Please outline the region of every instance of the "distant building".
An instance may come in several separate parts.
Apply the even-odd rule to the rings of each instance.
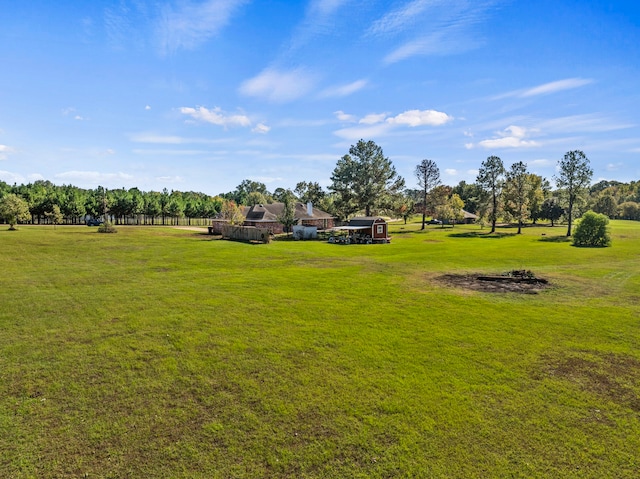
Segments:
[[[284,232],[284,228],[278,219],[284,213],[284,203],[259,204],[249,207],[245,207],[243,213],[245,217],[244,226],[254,226],[260,228],[266,228],[273,234],[279,234]],[[311,203],[305,204],[298,202],[294,204],[294,217],[297,225],[317,228],[319,230],[331,229],[334,225],[334,218],[329,214],[313,206]],[[223,225],[227,223],[225,220],[218,219],[214,219],[209,229],[211,234],[221,234]]]

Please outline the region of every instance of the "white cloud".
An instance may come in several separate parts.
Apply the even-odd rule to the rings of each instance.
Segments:
[[[203,2],[196,2],[190,1],[180,2],[178,8],[174,8],[168,3],[164,5],[157,28],[162,53],[172,53],[180,49],[193,49],[216,35],[229,21],[232,16],[248,0],[208,0]]]
[[[441,126],[453,120],[453,117],[445,113],[432,110],[409,110],[392,117],[388,117],[386,113],[378,114],[369,114],[362,118],[358,123],[363,126],[345,128],[335,131],[334,134],[339,137],[352,140],[355,139],[375,137],[385,135],[391,132],[394,128],[405,127],[415,128],[421,126]]]
[[[334,112],[334,114],[338,120],[345,122],[355,122],[357,118],[353,115],[349,114],[347,114],[341,110],[339,110]]]
[[[444,172],[448,175],[456,175],[458,174],[458,170],[449,168],[447,169],[445,169]]]
[[[4,181],[9,184],[25,184],[25,179],[22,175],[8,171],[0,170],[0,180]]]
[[[197,121],[205,122],[224,127],[233,126],[242,126],[246,127],[251,126],[251,120],[246,115],[238,114],[233,114],[229,115],[224,112],[218,107],[216,107],[210,110],[205,107],[199,107],[195,108],[187,107],[182,107],[178,110],[183,114],[189,116]]]
[[[424,126],[439,126],[447,123],[453,120],[453,117],[445,113],[433,110],[410,110],[397,115],[396,117],[388,118],[387,123],[399,125],[407,125],[411,127]]]
[[[240,93],[244,95],[262,98],[272,102],[281,103],[292,101],[305,95],[312,89],[316,81],[314,76],[301,68],[285,71],[281,71],[271,68],[267,68],[255,77],[243,82],[239,89]]]
[[[8,146],[0,144],[0,160],[5,160],[8,158],[8,154],[12,153],[14,150]]]
[[[515,148],[528,148],[540,146],[540,143],[533,140],[527,140],[526,138],[532,133],[538,132],[537,130],[511,125],[502,131],[496,133],[498,137],[490,139],[483,140],[476,144],[470,143],[465,144],[466,149],[470,149],[476,146],[488,149]]]
[[[263,134],[264,134],[268,133],[271,129],[270,127],[261,123],[258,123],[252,130],[252,132]]]
[[[146,111],[151,110],[151,106],[150,105],[146,105],[145,108]]]
[[[344,97],[352,94],[364,88],[368,84],[368,80],[361,79],[345,85],[336,86],[328,88],[321,92],[319,96],[323,98],[332,97]]]
[[[387,115],[386,113],[381,113],[379,114],[371,114],[367,115],[361,119],[359,121],[360,124],[376,124],[382,122],[386,119]]]

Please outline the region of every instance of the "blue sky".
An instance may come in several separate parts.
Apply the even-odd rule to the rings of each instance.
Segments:
[[[519,160],[528,164],[529,170],[550,179],[567,150],[582,149],[591,161],[595,179],[627,181],[640,179],[640,7],[636,1],[364,0],[196,0],[28,1],[0,0],[0,179],[11,184],[44,180],[83,187],[195,190],[213,195],[233,190],[244,178],[264,182],[270,190],[295,187],[298,181],[316,181],[326,187],[338,159],[361,138],[378,143],[410,187],[417,187],[413,169],[425,157],[437,162],[444,184],[474,181],[481,162],[491,155],[499,155],[507,166]]]

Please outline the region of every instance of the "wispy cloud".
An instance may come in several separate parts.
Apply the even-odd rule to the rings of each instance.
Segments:
[[[283,52],[285,56],[290,55],[294,53],[311,42],[317,35],[325,35],[331,33],[336,27],[336,19],[339,18],[338,14],[341,9],[354,0],[310,0],[303,19],[294,30],[292,35]]]
[[[552,166],[557,163],[556,162],[548,159],[537,159],[533,160],[527,161],[527,165],[530,167],[534,168],[539,167],[544,168]]]
[[[626,123],[622,123],[597,114],[586,114],[582,115],[574,115],[555,118],[549,120],[541,121],[537,127],[546,131],[567,133],[568,132],[583,132],[588,133],[606,132],[627,129],[637,125]]]
[[[180,49],[193,49],[215,36],[230,20],[233,14],[237,12],[248,0],[209,0],[202,2],[187,1],[179,3],[178,8],[167,3],[161,9],[161,13],[157,28],[162,54],[172,53]]]
[[[68,117],[70,117],[77,121],[86,121],[89,119],[79,114],[75,108],[71,107],[67,107],[62,110],[62,115]]]
[[[185,149],[170,149],[165,148],[161,149],[134,149],[131,151],[135,154],[140,155],[167,156],[190,156],[201,155],[211,153],[207,150]]]
[[[595,81],[591,79],[575,78],[569,78],[550,82],[528,88],[511,91],[503,94],[498,95],[492,98],[494,100],[498,100],[511,97],[525,98],[556,93],[562,91],[574,89],[590,84]]]
[[[204,122],[224,127],[237,126],[247,127],[251,126],[251,121],[248,116],[241,114],[228,114],[217,107],[210,109],[200,106],[195,108],[189,107],[182,107],[178,109],[182,114],[186,115],[199,122]]]
[[[321,98],[338,97],[343,97],[348,96],[364,88],[369,84],[367,80],[362,79],[347,84],[330,87],[322,91],[319,95]]]
[[[267,68],[253,78],[249,79],[242,83],[239,89],[240,93],[247,96],[262,98],[268,101],[276,103],[284,103],[292,101],[307,94],[312,90],[316,83],[316,77],[302,68],[299,68],[285,71],[272,68]]]
[[[368,33],[372,35],[378,35],[395,34],[407,28],[417,21],[420,15],[425,12],[431,7],[435,7],[443,2],[427,0],[413,0],[398,8],[387,13],[381,18],[374,22],[370,28]]]
[[[117,180],[129,181],[135,179],[132,175],[121,172],[115,173],[104,173],[96,171],[83,171],[74,170],[54,175],[54,178],[66,181],[72,180],[99,184],[102,182]]]
[[[353,127],[344,128],[334,131],[335,135],[341,138],[349,140],[355,140],[363,138],[373,138],[387,135],[391,129],[391,125],[382,122],[381,124]]]
[[[536,131],[518,126],[513,125],[500,132],[498,132],[494,138],[483,140],[475,144],[473,143],[468,143],[464,146],[468,149],[479,147],[486,149],[520,148],[526,148],[539,147],[540,143],[536,141],[527,139],[527,138]]]
[[[155,144],[167,144],[171,145],[190,144],[216,144],[225,143],[231,140],[226,138],[222,139],[194,138],[177,136],[175,135],[163,135],[151,132],[142,132],[129,135],[129,139],[134,143]]]
[[[446,1],[442,0],[412,0],[389,12],[373,23],[367,32],[367,36],[380,37],[398,37],[399,45],[384,57],[384,64],[391,64],[418,55],[445,55],[463,52],[478,47],[483,41],[475,31],[475,26],[483,21],[494,1],[469,2],[465,0]]]

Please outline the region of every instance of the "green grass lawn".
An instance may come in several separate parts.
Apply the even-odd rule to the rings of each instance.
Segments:
[[[386,245],[334,245],[322,242],[275,241],[265,246],[223,241],[196,232],[158,227],[120,227],[116,235],[103,235],[88,227],[22,227],[15,233],[0,229],[0,477],[5,478],[289,478],[491,477],[636,478],[640,465],[640,223],[612,221],[612,248],[574,248],[564,236],[566,228],[533,227],[516,236],[513,229],[500,229],[494,236],[474,225],[445,228],[415,224],[392,226],[393,243]],[[454,287],[440,281],[442,274],[497,273],[526,268],[552,284],[540,294],[488,293]]]

